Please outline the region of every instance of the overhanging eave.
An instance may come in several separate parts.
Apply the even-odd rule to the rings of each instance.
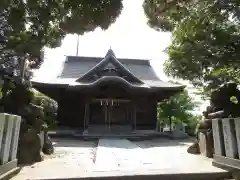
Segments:
[[[49,84],[36,82],[32,82],[32,84],[33,88],[34,88],[40,92],[53,99],[56,101],[58,101],[60,99],[61,95],[66,89],[69,86],[65,84]]]

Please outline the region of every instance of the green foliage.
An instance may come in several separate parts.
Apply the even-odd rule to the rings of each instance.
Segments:
[[[158,104],[158,110],[157,112],[158,120],[160,123],[161,124],[169,124],[169,120],[171,117],[172,123],[178,123],[193,124],[195,123],[196,119],[196,117],[190,112],[194,110],[195,106],[188,94],[188,93],[186,90],[181,93],[177,94],[176,95],[171,97],[168,101],[164,102]]]
[[[187,131],[188,135],[195,136],[196,134],[196,128],[199,122],[202,118],[202,116],[198,116],[190,115],[188,118]]]
[[[187,15],[187,10],[189,6],[188,1],[189,0],[173,0],[169,1],[163,0],[145,0],[143,4],[143,7],[146,15],[148,19],[148,22],[149,26],[157,30],[168,31],[172,31],[177,23],[182,20],[186,13]]]
[[[37,105],[42,107],[44,112],[44,120],[47,124],[49,129],[55,129],[57,126],[56,115],[57,117],[57,103],[55,101],[50,98],[39,92],[34,90],[34,94],[33,103]]]
[[[9,12],[4,16],[8,24],[12,29],[7,35],[8,39],[7,43],[6,50],[14,50],[19,57],[22,57],[28,54],[28,58],[34,67],[39,64],[40,58],[40,50],[46,46],[53,48],[60,46],[61,42],[65,35],[71,33],[71,34],[75,33],[80,35],[86,32],[92,31],[98,27],[99,27],[105,30],[114,22],[121,12],[122,6],[122,0],[89,0],[85,1],[81,0],[57,0],[45,1],[23,0],[0,0],[0,12],[4,11]]]
[[[238,104],[238,100],[236,96],[232,96],[231,98],[230,96],[230,101],[235,104]]]
[[[191,81],[195,86],[200,87],[209,94],[210,89],[215,89],[225,82],[232,81],[239,82],[240,72],[239,68],[240,46],[240,25],[239,21],[240,13],[240,1],[228,0],[221,0],[216,1],[212,0],[174,0],[170,1],[160,0],[145,0],[144,5],[145,12],[149,20],[149,24],[155,29],[167,31],[171,31],[173,36],[172,43],[167,49],[169,58],[165,63],[165,72],[169,75]]]
[[[2,93],[3,88],[0,88],[0,100],[2,98],[3,92]]]

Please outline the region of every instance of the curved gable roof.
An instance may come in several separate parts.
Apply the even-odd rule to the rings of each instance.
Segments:
[[[125,74],[132,77],[136,83],[145,84],[141,80],[130,71],[120,62],[118,60],[115,56],[115,55],[111,49],[110,49],[106,55],[104,59],[103,59],[91,69],[84,74],[84,75],[80,77],[75,81],[80,82],[86,78],[90,77],[93,73],[94,75],[95,71],[98,71],[102,69],[100,68],[103,68],[108,65],[113,64],[111,65],[115,68],[119,68],[120,71],[124,72],[124,74]]]
[[[97,64],[101,62],[104,58],[96,57],[85,57],[67,56],[65,63],[64,63],[62,71],[58,77],[61,78],[76,78],[76,79],[81,77],[96,66]],[[151,66],[149,61],[148,60],[130,59],[126,59],[118,58],[117,60],[128,70],[135,76],[142,81],[147,80],[152,80],[161,81]]]

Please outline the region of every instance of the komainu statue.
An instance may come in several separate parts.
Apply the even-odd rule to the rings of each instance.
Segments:
[[[212,121],[217,118],[238,117],[240,116],[240,103],[238,103],[240,100],[240,92],[237,87],[237,83],[226,83],[219,88],[215,91],[212,92],[210,99],[210,106],[207,107],[206,111],[203,112],[203,118],[198,124],[196,128],[196,141],[187,149],[188,153],[197,154],[203,153],[201,151],[201,146],[205,147],[206,155],[208,157],[212,157],[214,149],[213,146],[212,124]],[[204,145],[203,144],[201,140],[201,139],[204,135],[205,141]]]

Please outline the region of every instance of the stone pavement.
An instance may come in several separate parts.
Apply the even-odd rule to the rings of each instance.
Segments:
[[[125,139],[100,139],[99,142],[97,149],[97,154],[96,158],[95,167],[97,171],[108,170],[121,170],[125,169],[129,170],[139,168],[145,163],[144,159],[146,156],[144,150],[135,144]],[[148,160],[147,157],[146,160]]]
[[[98,143],[88,141],[55,139],[55,154],[47,158],[43,162],[37,163],[31,166],[24,167],[19,174],[11,180],[42,179],[66,178],[67,179],[75,177],[93,177],[117,175],[148,174],[164,174],[168,173],[172,174],[181,173],[200,173],[225,172],[211,165],[211,159],[208,159],[201,156],[188,154],[186,150],[191,143],[182,141],[181,142],[170,140],[159,139],[144,141],[132,142],[125,139],[100,139]]]

